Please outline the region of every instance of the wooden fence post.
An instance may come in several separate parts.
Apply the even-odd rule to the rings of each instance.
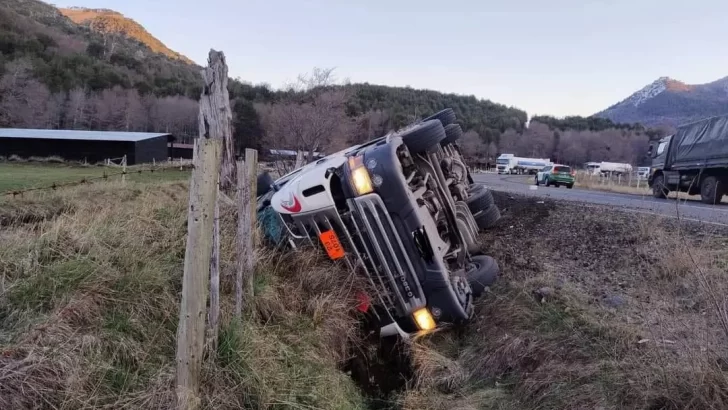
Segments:
[[[194,160],[194,166],[191,177],[187,227],[188,231],[185,257],[176,354],[177,367],[176,382],[177,410],[197,409],[200,405],[199,390],[201,368],[205,337],[205,316],[209,269],[212,252],[212,241],[214,210],[217,199],[217,184],[220,166],[222,149],[222,141],[218,139],[199,138],[195,142],[198,156]]]
[[[126,180],[126,173],[127,161],[127,157],[128,156],[124,155],[122,161],[123,170],[122,171],[122,184],[125,184]]]
[[[214,208],[213,232],[212,255],[210,262],[210,297],[209,322],[208,327],[210,332],[208,336],[210,353],[213,354],[217,351],[217,342],[219,331],[220,305],[220,235],[219,224],[220,220],[219,201],[217,199]],[[219,197],[219,181],[218,183],[217,193]]]
[[[239,162],[238,177],[238,184],[239,198],[237,248],[238,252],[238,266],[236,278],[236,316],[241,317],[243,310],[247,310],[252,304],[254,293],[254,237],[256,232],[257,218],[256,200],[257,196],[257,177],[256,173],[258,166],[257,150],[245,149],[245,155],[244,172]]]
[[[201,71],[204,84],[199,104],[199,136],[222,140],[223,147],[221,165],[218,178],[218,184],[221,191],[229,193],[230,189],[235,186],[235,175],[234,146],[232,138],[232,115],[227,87],[228,81],[228,68],[223,53],[211,49],[208,56],[208,66]],[[210,272],[211,283],[210,288],[209,340],[209,345],[212,351],[216,349],[219,330],[220,304],[219,291],[220,269],[219,258],[220,237],[219,216],[215,218],[213,229],[213,254],[218,255],[218,257],[211,259]]]
[[[304,151],[300,150],[298,150],[296,154],[296,157],[294,169],[297,169],[303,166],[304,164]]]

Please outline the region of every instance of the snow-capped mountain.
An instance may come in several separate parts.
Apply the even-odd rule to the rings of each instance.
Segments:
[[[595,115],[601,117],[608,118],[615,122],[622,123],[633,123],[637,122],[647,125],[653,125],[668,124],[673,126],[711,116],[728,114],[728,77],[707,84],[691,85],[666,77],[661,77],[651,83],[620,102]]]

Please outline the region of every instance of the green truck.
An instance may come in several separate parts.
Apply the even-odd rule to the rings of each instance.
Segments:
[[[654,198],[665,198],[670,191],[686,192],[690,195],[700,195],[702,202],[715,205],[720,202],[728,187],[728,115],[724,115],[705,119],[680,126],[674,135],[667,136],[650,145],[648,155],[652,157],[652,161],[648,183],[652,190]]]

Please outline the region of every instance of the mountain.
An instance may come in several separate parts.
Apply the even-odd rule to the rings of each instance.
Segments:
[[[80,7],[73,7],[69,8],[59,8],[60,13],[67,17],[74,22],[81,25],[87,26],[92,30],[104,34],[119,34],[137,40],[151,49],[153,52],[160,53],[168,57],[181,60],[189,64],[193,64],[192,60],[177,52],[170,49],[158,39],[151,34],[142,26],[132,19],[126,17],[120,13],[109,9],[92,9]]]
[[[617,123],[641,123],[648,126],[663,125],[674,126],[712,116],[728,114],[728,77],[706,84],[688,84],[666,77],[661,77],[622,101],[594,115],[609,119]]]
[[[145,29],[133,30],[131,23],[104,26],[91,24],[85,25],[77,24],[52,5],[36,0],[1,0],[0,5],[0,75],[17,66],[29,67],[33,77],[38,80],[52,92],[66,92],[76,88],[96,92],[118,86],[124,89],[137,89],[141,95],[152,94],[158,96],[184,95],[196,99],[200,93],[199,67],[190,64],[180,57],[172,58],[165,54],[154,51],[144,42],[128,36],[134,33],[139,37]],[[111,33],[112,27],[129,27],[128,34]],[[149,34],[145,39],[151,44],[162,44]],[[98,31],[97,27],[107,27],[105,33]]]

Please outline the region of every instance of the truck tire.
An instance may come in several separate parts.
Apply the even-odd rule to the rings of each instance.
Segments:
[[[653,197],[662,199],[667,198],[669,191],[665,186],[665,180],[663,174],[658,174],[660,175],[655,176],[652,185]]]
[[[402,138],[404,143],[413,155],[426,152],[437,146],[446,136],[445,131],[441,123],[435,120],[429,120],[417,124],[396,134]]]
[[[459,139],[463,135],[463,131],[460,125],[452,123],[444,127],[446,135],[446,138],[441,141],[441,145],[445,146],[453,143]]]
[[[501,217],[501,215],[497,205],[493,204],[486,209],[474,215],[474,217],[478,226],[481,230],[485,230],[494,227]]]
[[[709,204],[715,204],[720,203],[725,191],[724,182],[714,176],[709,176],[704,178],[701,182],[700,190],[701,202]]]
[[[258,175],[257,180],[257,196],[261,196],[267,193],[271,190],[274,180],[267,171],[265,171]]]
[[[454,112],[451,108],[447,108],[432,115],[423,119],[423,122],[433,120],[439,120],[443,127],[447,126],[455,122],[456,116]]]
[[[470,284],[473,296],[478,297],[482,295],[486,287],[492,286],[496,281],[500,273],[499,266],[495,259],[486,255],[476,255],[471,258],[471,263],[466,271],[466,276]]]
[[[469,194],[473,194],[484,189],[486,189],[484,185],[478,184],[472,184],[467,190]]]
[[[466,199],[466,202],[471,213],[475,214],[480,211],[488,209],[494,202],[494,200],[491,192],[484,188],[471,192],[471,196]]]

